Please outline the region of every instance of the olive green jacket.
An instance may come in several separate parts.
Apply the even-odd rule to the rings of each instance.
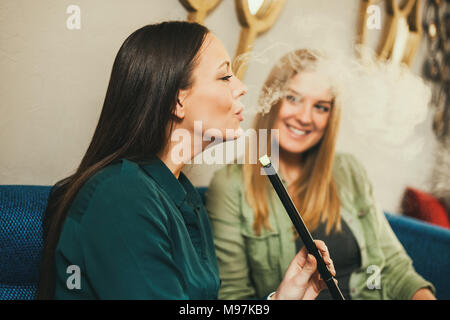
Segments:
[[[206,206],[212,226],[221,282],[219,293],[219,299],[241,299],[264,296],[277,289],[290,262],[296,254],[296,247],[292,231],[292,224],[275,192],[271,192],[268,202],[270,212],[269,221],[273,230],[263,229],[260,236],[255,235],[253,229],[253,211],[245,199],[241,165],[233,164],[216,171],[206,194]],[[361,255],[361,267],[352,273],[349,284],[352,299],[410,299],[419,288],[428,287],[434,292],[434,286],[415,272],[412,262],[390,227],[382,210],[377,205],[374,198],[371,184],[364,168],[354,157],[348,154],[337,154],[334,161],[333,172],[341,203],[341,217],[348,225],[357,241]]]

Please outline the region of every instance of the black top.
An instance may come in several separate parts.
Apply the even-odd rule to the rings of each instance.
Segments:
[[[317,229],[311,232],[312,238],[324,241],[328,249],[336,271],[336,278],[338,281],[338,285],[346,300],[350,300],[349,280],[351,273],[360,267],[361,263],[360,250],[356,241],[356,240],[348,226],[342,218],[341,220],[342,230],[338,232],[334,229],[333,229],[328,236],[325,235],[326,223],[320,223]],[[325,289],[318,295],[317,300],[333,300],[328,290]],[[303,247],[303,242],[299,236],[296,240],[297,252]]]

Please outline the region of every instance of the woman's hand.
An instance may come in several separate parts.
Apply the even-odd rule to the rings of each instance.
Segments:
[[[425,288],[421,288],[413,295],[412,300],[437,300],[433,293],[429,289]]]
[[[315,299],[322,289],[327,288],[325,281],[321,279],[317,269],[317,262],[314,256],[308,253],[306,247],[303,247],[294,258],[291,262],[277,291],[271,297],[272,300],[310,300]],[[330,271],[334,277],[336,274],[335,269],[327,248],[324,242],[319,240],[314,241]]]

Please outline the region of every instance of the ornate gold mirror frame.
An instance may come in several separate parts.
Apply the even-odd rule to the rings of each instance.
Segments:
[[[285,0],[265,0],[262,4],[257,12],[253,15],[250,11],[248,0],[235,0],[235,2],[238,18],[241,25],[241,30],[239,42],[234,58],[235,62],[233,67],[236,75],[239,79],[242,79],[246,71],[248,62],[246,59],[239,59],[239,56],[247,54],[252,50],[255,39],[260,35],[270,29],[278,18],[285,4]]]
[[[185,7],[188,12],[187,20],[192,22],[196,22],[202,24],[203,24],[205,17],[213,10],[217,7],[222,0],[180,0],[181,4]]]
[[[398,0],[385,0],[387,17],[384,30],[380,40],[380,44],[377,53],[379,58],[385,60],[391,60],[397,62],[402,62],[410,66],[420,43],[422,34],[422,26],[420,20],[421,15],[420,11],[421,5],[421,0],[406,0],[402,9]],[[367,44],[367,21],[369,17],[368,10],[369,6],[378,5],[382,0],[362,0],[359,27],[358,42],[363,45]]]
[[[235,0],[235,5],[238,18],[241,28],[239,43],[234,57],[233,70],[237,77],[241,80],[244,76],[247,68],[248,60],[239,58],[252,51],[254,40],[261,34],[269,30],[278,18],[285,4],[285,0],[264,0],[258,1],[259,8],[255,14],[250,11],[249,0]],[[221,0],[179,0],[188,12],[188,16],[187,20],[203,24],[205,17],[218,6]]]

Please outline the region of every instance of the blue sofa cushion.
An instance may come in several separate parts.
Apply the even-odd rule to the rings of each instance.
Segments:
[[[40,254],[42,247],[42,217],[46,207],[50,190],[49,186],[7,186],[0,186],[0,300],[33,299],[35,295],[39,273]],[[436,296],[440,299],[450,299],[450,279],[446,273],[450,268],[450,231],[442,228],[424,223],[420,221],[405,217],[386,214],[387,219],[399,239],[412,259],[417,272],[435,285],[437,291]],[[205,200],[206,187],[199,187],[198,190],[203,200]]]
[[[50,189],[48,186],[0,186],[0,193],[0,299],[33,299],[38,281],[39,271],[40,255],[42,247],[42,225],[41,227],[42,216],[45,210]]]
[[[437,298],[444,299],[450,299],[450,278],[447,273],[450,269],[450,230],[414,219],[408,217],[386,214],[387,219],[397,237],[413,261],[413,265],[417,273],[435,285]]]

